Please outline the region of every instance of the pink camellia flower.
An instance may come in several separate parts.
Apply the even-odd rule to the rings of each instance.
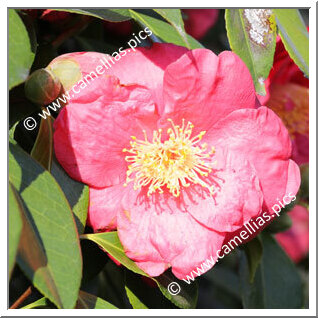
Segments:
[[[308,210],[304,207],[300,205],[296,205],[288,214],[291,218],[293,223],[291,228],[284,232],[276,234],[276,239],[284,249],[293,261],[297,263],[301,260],[308,254],[309,248],[309,215]]]
[[[283,121],[289,131],[290,135],[292,139],[293,147],[292,159],[299,164],[308,163],[309,161],[309,82],[302,72],[289,56],[288,52],[285,49],[281,39],[278,36],[274,60],[273,67],[265,83],[267,93],[266,96],[258,96],[261,103],[272,109]]]
[[[116,229],[127,255],[142,269],[151,276],[161,275],[169,266],[178,278],[183,278],[221,248],[227,234],[239,230],[245,222],[258,215],[265,208],[269,208],[287,193],[296,194],[300,181],[299,168],[291,159],[291,144],[287,130],[280,119],[267,107],[256,108],[256,96],[251,75],[242,60],[232,52],[223,52],[218,56],[206,49],[189,50],[170,44],[155,44],[150,48],[138,48],[134,51],[129,50],[106,72],[95,77],[91,73],[106,55],[92,52],[72,53],[57,57],[51,64],[70,59],[77,62],[84,77],[90,73],[93,78],[89,85],[74,97],[60,113],[55,121],[54,145],[57,158],[70,176],[91,186],[88,221],[94,231],[107,231]]]
[[[187,33],[197,39],[203,38],[210,28],[214,26],[217,21],[219,13],[219,9],[181,9],[185,16],[184,21],[185,29]]]

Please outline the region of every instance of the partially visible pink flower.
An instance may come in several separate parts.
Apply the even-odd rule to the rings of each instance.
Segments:
[[[46,9],[41,15],[40,19],[51,22],[60,22],[64,21],[70,17],[72,15],[68,12],[64,11],[60,11],[56,10]]]
[[[292,159],[299,164],[308,163],[309,159],[309,82],[302,72],[289,56],[288,52],[285,49],[281,39],[278,36],[274,60],[273,67],[265,83],[267,93],[266,96],[259,96],[260,102],[273,110],[283,121],[289,131],[293,145],[293,152]]]
[[[217,21],[219,13],[219,9],[182,9],[182,11],[185,15],[184,20],[185,29],[187,33],[197,39],[203,38],[210,28],[214,26]]]
[[[293,223],[291,228],[284,232],[276,234],[276,238],[279,243],[294,262],[298,262],[302,260],[308,254],[309,248],[309,215],[308,210],[304,207],[300,205],[296,205],[288,214],[291,218]]]
[[[256,216],[265,208],[269,209],[280,198],[289,193],[297,194],[300,181],[299,167],[290,159],[291,145],[288,133],[281,120],[267,107],[256,108],[257,101],[252,78],[245,64],[233,52],[223,52],[218,56],[206,49],[189,50],[170,44],[154,44],[151,49],[139,48],[134,51],[129,51],[106,72],[95,79],[63,108],[55,122],[54,145],[57,158],[69,175],[75,179],[90,185],[90,200],[88,221],[95,231],[116,229],[128,257],[134,260],[138,266],[151,276],[161,275],[169,266],[178,278],[183,278],[208,258],[215,257],[217,250],[221,248],[227,234],[239,230],[247,221]],[[106,55],[98,53],[67,53],[51,63],[65,59],[71,59],[79,64],[83,76],[91,73]]]

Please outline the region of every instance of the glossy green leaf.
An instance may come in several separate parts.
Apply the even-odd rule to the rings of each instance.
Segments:
[[[89,194],[89,188],[88,186],[69,177],[65,171],[60,165],[54,157],[53,159],[51,172],[55,179],[58,183],[63,191],[72,209],[77,228],[79,234],[83,233],[85,228],[88,210]]]
[[[110,303],[96,296],[83,291],[80,291],[76,307],[76,309],[117,309],[117,307],[116,307]]]
[[[10,89],[25,81],[29,73],[32,63],[34,59],[34,54],[31,49],[31,45],[28,33],[21,19],[17,13],[14,9],[9,9],[9,71],[9,89]]]
[[[125,280],[125,288],[126,294],[131,305],[135,309],[144,309],[149,308],[154,309],[158,308],[163,309],[174,309],[179,308],[170,301],[165,297],[157,286],[156,282],[150,278],[144,277],[140,275],[134,273],[126,269],[124,272]]]
[[[18,146],[10,142],[9,149],[9,180],[16,188],[24,203],[24,212],[22,216],[23,226],[17,258],[18,264],[37,289],[59,308],[74,308],[77,298],[81,279],[82,263],[80,248],[75,224],[69,204],[61,189],[51,174]]]
[[[258,236],[254,238],[254,239],[243,245],[243,248],[246,254],[248,262],[249,270],[250,275],[249,276],[250,283],[253,283],[256,271],[260,263],[261,263],[263,250],[262,243],[259,237]]]
[[[178,280],[171,272],[167,271],[161,275],[157,277],[151,277],[157,284],[164,296],[177,306],[181,308],[195,308],[197,301],[198,293],[198,289],[197,282],[195,282],[188,284],[183,281]],[[141,270],[132,260],[127,257],[125,253],[122,245],[118,237],[117,232],[105,232],[103,233],[89,234],[85,234],[81,235],[81,239],[88,239],[93,241],[100,246],[117,260],[124,266],[133,272],[144,276],[149,277],[146,273]],[[171,295],[168,290],[168,285],[174,281],[180,285],[181,289],[180,293],[176,295]]]
[[[267,32],[262,30],[257,23],[251,24],[247,17],[249,17],[248,13],[255,9],[235,9],[226,9],[225,16],[227,35],[231,48],[244,62],[249,69],[253,79],[255,88],[258,94],[265,95],[265,90],[264,81],[267,77],[272,66],[276,44],[276,25],[273,15],[262,17],[258,21],[263,20],[264,25],[268,28]]]
[[[164,42],[171,43],[182,46],[187,47],[187,45],[184,40],[176,30],[173,26],[165,22],[146,15],[130,9],[129,10],[132,18],[143,25],[148,27],[153,33],[164,41]],[[204,47],[200,43],[189,35],[187,35],[187,39],[190,49],[200,48]]]
[[[165,297],[169,299],[173,303],[177,306],[185,309],[196,308],[197,301],[198,297],[198,284],[196,280],[190,284],[188,284],[182,280],[177,279],[170,271],[167,271],[162,274],[154,279],[157,282],[158,286]],[[180,287],[181,292],[176,295],[172,295],[168,290],[168,286],[172,283],[177,283]],[[176,289],[174,286],[174,290]]]
[[[31,156],[41,164],[45,168],[49,171],[51,170],[53,151],[53,123],[51,117],[46,119],[41,119],[39,131],[31,153]]]
[[[302,71],[309,77],[309,35],[304,22],[298,9],[273,9],[276,19],[277,26],[282,40],[285,48],[288,52],[290,56]]]
[[[187,34],[184,29],[184,25],[180,9],[154,9],[155,13],[156,12],[160,15],[171,24],[180,36],[184,42],[185,46],[188,48],[190,48],[188,41]]]
[[[23,307],[20,308],[23,309],[54,309],[56,308],[53,303],[50,302],[47,298],[43,297]]]
[[[302,285],[298,270],[293,262],[289,258],[271,235],[264,232],[260,236],[262,241],[263,251],[262,259],[256,271],[253,283],[250,283],[250,277],[247,259],[245,253],[241,253],[240,265],[239,272],[240,270],[241,289],[243,305],[244,308],[252,309],[296,309],[302,307]]]
[[[55,9],[55,10],[68,12],[91,16],[104,20],[112,22],[118,22],[125,21],[131,19],[130,14],[128,9],[99,9],[87,8],[85,9]]]
[[[13,269],[20,239],[21,229],[22,231],[22,226],[21,213],[23,213],[23,205],[20,197],[13,185],[9,182],[9,276],[11,276],[12,269]]]
[[[100,246],[110,254],[123,265],[130,270],[138,274],[146,276],[148,275],[142,271],[132,260],[127,257],[124,251],[123,247],[118,237],[117,232],[102,232],[104,233],[89,234],[85,234],[81,235],[81,239],[88,239],[93,241]]]
[[[147,309],[148,307],[135,295],[133,291],[128,288],[130,287],[125,286],[126,293],[130,303],[132,305],[133,309]]]

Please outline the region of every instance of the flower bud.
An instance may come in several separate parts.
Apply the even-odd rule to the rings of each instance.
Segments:
[[[55,100],[58,96],[61,90],[62,86],[59,80],[55,75],[55,74],[45,69],[39,69],[32,73],[28,78],[25,83],[24,89],[26,97],[31,101],[37,104],[42,105],[46,105],[50,103]]]
[[[80,65],[74,60],[66,58],[57,58],[52,61],[45,69],[51,72],[58,78],[62,85],[65,91],[69,90],[71,87],[81,79],[82,75],[80,68]]]

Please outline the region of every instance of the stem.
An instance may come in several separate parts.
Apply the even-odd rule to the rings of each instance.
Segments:
[[[32,286],[30,286],[14,303],[9,309],[17,309],[26,299],[26,298],[30,296],[32,292]]]

